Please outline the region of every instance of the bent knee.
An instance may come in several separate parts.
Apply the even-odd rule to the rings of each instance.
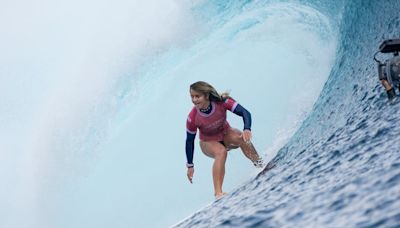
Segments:
[[[219,149],[215,151],[214,156],[215,159],[226,159],[227,155],[227,151],[224,147],[223,149]]]
[[[225,137],[224,140],[227,144],[228,145],[237,145],[241,144],[243,140],[242,136],[242,132],[236,129],[231,129]]]

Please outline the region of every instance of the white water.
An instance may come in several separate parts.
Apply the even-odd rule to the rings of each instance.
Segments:
[[[254,141],[258,149],[270,159],[273,153],[283,145],[310,109],[329,73],[334,56],[335,44],[334,32],[325,17],[312,8],[290,4],[276,4],[258,8],[255,3],[223,24],[217,23],[218,17],[206,23],[193,16],[191,9],[195,2],[188,4],[183,1],[158,1],[74,2],[55,4],[49,0],[38,3],[22,2],[7,2],[7,6],[0,11],[0,27],[5,35],[0,38],[1,55],[0,82],[1,159],[0,178],[5,187],[0,190],[0,211],[4,216],[0,224],[9,227],[127,227],[143,225],[162,226],[173,223],[212,200],[211,161],[195,148],[196,173],[193,186],[188,184],[185,175],[184,141],[186,116],[191,107],[187,86],[198,80],[208,81],[221,91],[228,89],[233,97],[252,112]],[[233,151],[228,161],[225,188],[228,191],[247,179],[252,168],[239,151]],[[242,121],[230,114],[231,124],[241,129]]]

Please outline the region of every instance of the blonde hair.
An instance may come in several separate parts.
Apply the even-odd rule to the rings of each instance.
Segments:
[[[230,98],[229,93],[230,92],[224,92],[220,94],[219,94],[213,86],[206,82],[202,81],[198,81],[190,85],[190,89],[203,94],[207,96],[210,101],[213,101],[222,102],[229,98]]]

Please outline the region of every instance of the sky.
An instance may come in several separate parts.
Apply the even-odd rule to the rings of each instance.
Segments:
[[[194,158],[195,167],[194,184],[189,184],[186,177],[186,162],[184,149],[186,117],[192,107],[189,95],[189,84],[199,80],[208,81],[221,92],[228,90],[235,99],[253,114],[253,143],[265,159],[270,161],[276,152],[290,137],[311,108],[329,74],[336,51],[335,32],[326,17],[313,8],[296,4],[280,3],[259,6],[256,2],[241,11],[234,6],[224,14],[216,14],[212,4],[205,1],[183,1],[179,0],[157,1],[72,1],[56,2],[45,0],[33,2],[32,1],[6,1],[0,11],[0,29],[4,35],[0,36],[0,121],[2,125],[0,132],[0,181],[4,187],[0,190],[0,226],[13,227],[163,227],[172,225],[208,204],[214,200],[211,173],[212,160],[202,154],[197,141]],[[229,152],[227,164],[224,190],[230,192],[253,177],[257,172],[238,150]],[[242,120],[230,112],[227,119],[235,128],[242,129]]]

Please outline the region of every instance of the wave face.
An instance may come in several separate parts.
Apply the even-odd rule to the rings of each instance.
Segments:
[[[263,171],[253,180],[249,181],[228,196],[200,211],[175,226],[180,227],[283,227],[333,226],[338,227],[374,227],[378,226],[395,227],[400,225],[400,167],[399,138],[400,128],[398,124],[400,108],[399,102],[388,103],[386,95],[378,80],[376,65],[372,58],[382,40],[399,36],[400,27],[399,4],[396,0],[380,1],[356,1],[345,1],[340,22],[340,36],[335,64],[321,94],[312,111],[295,134]],[[314,8],[336,9],[326,2],[317,1]],[[337,9],[342,9],[338,3],[329,3],[335,5]],[[334,18],[335,12],[326,13]]]
[[[42,0],[40,6],[27,0],[7,2],[7,7],[0,9],[0,29],[5,32],[0,38],[0,96],[0,184],[5,187],[0,188],[0,227],[167,227],[206,204],[213,198],[210,170],[212,160],[201,154],[196,142],[195,156],[196,170],[195,184],[191,185],[187,183],[184,151],[185,121],[192,106],[188,92],[189,84],[199,80],[208,81],[220,91],[231,90],[231,95],[254,114],[254,142],[263,154],[266,147],[275,153],[285,144],[308,114],[319,95],[333,65],[336,53],[341,3],[314,7],[306,2],[258,1],[155,0],[83,1],[74,0],[57,4],[50,0]],[[233,152],[227,165],[234,165],[226,176],[224,186],[228,192],[248,179],[254,167],[238,152]],[[241,129],[242,120],[234,115],[227,114],[231,125]],[[268,158],[274,157],[267,150]]]
[[[219,90],[231,89],[231,95],[254,114],[254,141],[258,148],[272,158],[271,151],[277,154],[266,170],[254,179],[248,180],[253,167],[237,152],[230,156],[224,188],[232,194],[176,225],[185,227],[244,226],[288,226],[331,225],[340,226],[395,225],[399,218],[399,161],[397,136],[400,130],[396,124],[398,104],[389,105],[376,76],[376,67],[372,57],[381,41],[399,35],[399,4],[395,1],[322,1],[299,0],[277,1],[172,0],[66,1],[56,4],[50,0],[34,1],[9,1],[0,10],[0,96],[0,227],[164,227],[177,221],[208,202],[212,196],[210,169],[212,161],[195,148],[196,175],[195,184],[188,185],[185,175],[184,141],[186,116],[192,106],[187,89],[196,80],[207,80]],[[231,124],[240,128],[242,120],[231,118]],[[245,179],[247,184],[231,192]]]

